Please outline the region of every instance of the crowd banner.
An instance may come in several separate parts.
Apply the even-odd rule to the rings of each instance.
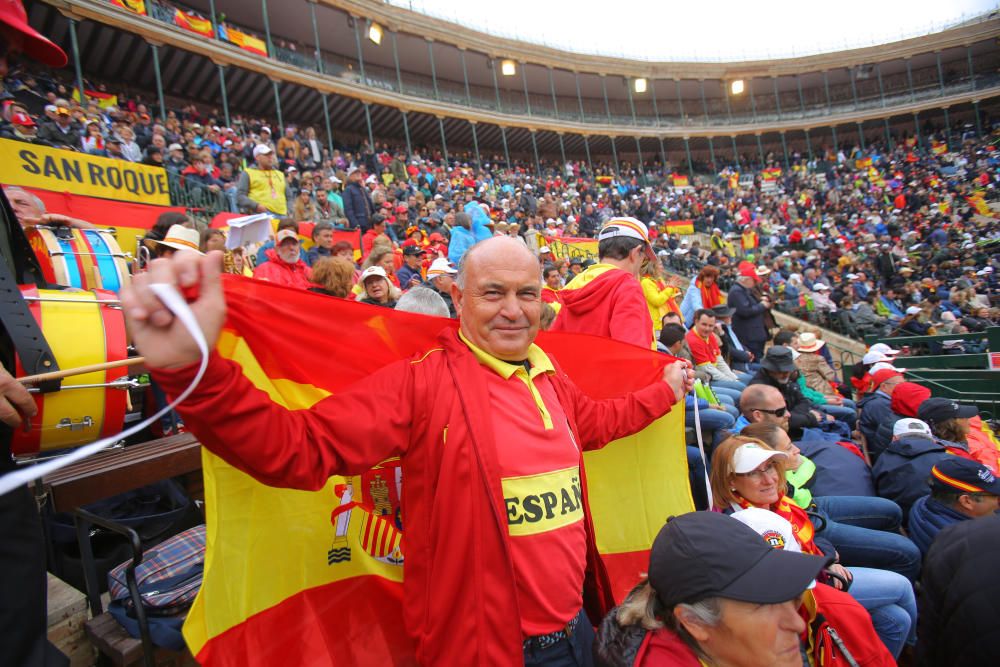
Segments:
[[[211,21],[200,17],[191,13],[185,12],[179,9],[175,9],[174,21],[177,26],[183,29],[205,37],[211,39],[214,35]]]
[[[672,182],[674,187],[688,187],[690,184],[688,176],[674,173],[672,175]]]
[[[415,665],[413,647],[402,626],[402,589],[405,524],[399,519],[400,461],[387,461],[363,475],[331,478],[321,491],[311,492],[274,488],[256,481],[205,450],[203,456],[207,525],[207,550],[203,583],[183,629],[187,644],[199,663],[210,667],[283,664],[336,665]],[[245,376],[278,403],[292,410],[305,410],[386,365],[434,347],[439,330],[458,322],[377,308],[234,276],[223,276],[229,312],[217,352],[239,363]],[[682,404],[641,433],[585,455],[589,497],[600,548],[619,599],[648,566],[648,549],[667,516],[693,510],[688,482]],[[618,396],[657,380],[671,357],[593,335],[542,333],[537,340],[583,391],[596,398]],[[364,341],[364,354],[329,353],[328,340]],[[290,329],[304,336],[295,354],[275,354],[286,347]]]
[[[167,174],[163,168],[150,166],[6,139],[0,139],[0,164],[4,164],[2,181],[7,184],[116,200],[168,206],[170,201]]]
[[[138,238],[142,237],[153,227],[159,216],[166,212],[185,212],[184,207],[170,207],[115,201],[32,188],[23,188],[41,200],[47,213],[56,213],[83,220],[102,227],[114,227],[116,240],[123,251],[135,255]]]
[[[147,12],[145,4],[145,0],[111,0],[111,4],[128,10],[141,15],[147,15]]]
[[[596,260],[598,249],[598,243],[596,239],[588,238],[566,237],[550,237],[538,243],[545,243],[550,249],[555,257],[562,259],[572,259],[577,258],[586,259],[591,258]]]

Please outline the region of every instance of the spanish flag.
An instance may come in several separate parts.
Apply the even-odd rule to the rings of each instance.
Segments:
[[[948,147],[947,143],[943,142],[936,141],[932,141],[931,146],[932,153],[935,155],[941,155],[948,152]]]
[[[203,585],[184,625],[184,636],[192,653],[202,665],[252,667],[279,664],[321,666],[415,665],[413,644],[402,628],[402,581],[406,545],[400,511],[402,480],[399,460],[386,461],[359,477],[332,477],[321,491],[311,492],[270,487],[255,480],[205,450],[203,454],[207,533],[207,548]],[[373,307],[230,275],[223,277],[228,307],[227,322],[217,349],[222,356],[235,360],[252,383],[288,409],[305,409],[390,363],[434,347],[437,333],[456,322]],[[647,567],[649,547],[666,517],[692,510],[684,447],[673,446],[683,439],[683,409],[675,409],[642,432],[585,455],[590,503],[598,545],[620,600]],[[537,340],[585,392],[597,398],[617,396],[653,382],[670,358],[635,346],[589,336],[542,333]],[[331,350],[331,340],[360,343],[364,354]],[[289,331],[295,332],[295,348],[289,348]]]
[[[983,196],[980,192],[971,196],[966,197],[966,201],[976,210],[976,212],[982,215],[991,215],[992,212],[989,206],[985,201]]]
[[[181,10],[176,8],[174,17],[174,21],[177,26],[185,30],[210,38],[214,37],[211,21]]]
[[[776,180],[780,178],[782,174],[782,170],[776,167],[774,168],[767,168],[762,171],[762,176],[763,180]]]
[[[689,176],[675,173],[672,176],[672,178],[674,187],[689,187]]]
[[[739,172],[734,172],[729,175],[728,180],[730,189],[737,189],[739,183],[739,179],[740,175]]]
[[[111,4],[128,10],[141,15],[147,15],[147,11],[145,5],[145,0],[111,0]]]
[[[670,220],[663,223],[663,226],[666,232],[671,234],[688,235],[694,234],[693,220]]]
[[[855,160],[855,167],[859,170],[868,168],[872,166],[872,160],[869,156],[864,158]]]
[[[119,105],[117,95],[91,90],[85,90],[85,95],[88,99],[96,100],[98,104],[99,108],[108,108]],[[72,93],[72,98],[76,101],[82,104],[78,87],[74,87]]]

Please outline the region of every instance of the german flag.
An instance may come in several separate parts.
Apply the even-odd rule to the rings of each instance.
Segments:
[[[200,665],[252,667],[279,664],[321,666],[415,665],[413,644],[402,627],[402,584],[405,547],[399,502],[402,480],[398,461],[387,461],[359,477],[332,477],[321,491],[311,492],[270,487],[237,470],[206,450],[203,454],[207,533],[207,549],[203,585],[184,625],[184,637]],[[241,365],[244,375],[275,402],[291,410],[306,409],[390,363],[434,347],[440,330],[457,322],[373,307],[230,275],[223,277],[228,307],[226,326],[216,350]],[[642,432],[585,455],[589,499],[598,544],[619,601],[648,566],[648,549],[666,517],[693,510],[683,440],[683,409],[675,409]],[[596,398],[616,397],[655,381],[670,357],[612,340],[583,335],[542,333],[537,340],[583,391]],[[352,348],[333,354],[330,341],[363,341],[363,355]],[[297,332],[294,354],[277,353],[289,347],[288,331]]]

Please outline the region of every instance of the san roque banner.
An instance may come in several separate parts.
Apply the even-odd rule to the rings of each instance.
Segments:
[[[264,485],[207,451],[203,453],[207,530],[207,549],[203,585],[184,626],[185,641],[201,665],[251,667],[278,664],[323,666],[415,665],[413,643],[404,630],[402,588],[406,525],[400,506],[403,479],[400,460],[390,460],[361,475],[331,478],[320,492],[292,490]],[[389,364],[434,348],[441,328],[458,326],[455,321],[389,310],[233,276],[223,276],[229,313],[217,353],[239,363],[245,376],[275,402],[291,410],[305,410]],[[640,433],[585,454],[588,492],[598,545],[619,600],[647,568],[649,545],[668,516],[694,510],[687,477],[682,404]],[[537,341],[585,393],[597,399],[619,396],[658,380],[671,357],[619,342],[587,335],[540,333]],[[364,354],[330,349],[330,341],[363,341]],[[286,354],[290,330],[298,335],[294,354]]]
[[[163,168],[150,166],[0,138],[0,182],[6,185],[16,185],[114,200],[166,206],[170,205],[167,174]]]

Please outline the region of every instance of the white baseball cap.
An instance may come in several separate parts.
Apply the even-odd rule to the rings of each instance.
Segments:
[[[785,458],[786,454],[782,452],[765,449],[754,443],[746,443],[735,450],[733,461],[733,472],[739,474],[745,474],[753,471],[765,462],[776,457],[781,457]]]
[[[265,144],[259,144],[254,147],[253,151],[253,155],[255,158],[260,155],[265,154],[269,154],[273,152],[269,146]]]
[[[921,313],[921,308],[917,306],[910,306],[905,310],[906,315],[915,315]]]
[[[388,280],[385,270],[380,266],[370,266],[361,273],[360,282],[363,284],[368,277],[376,276]]]
[[[884,343],[878,343],[871,345],[868,352],[877,352],[887,356],[894,356],[900,353],[900,350],[895,349]]]
[[[458,271],[450,263],[447,258],[439,257],[433,261],[427,271],[427,277],[430,278],[442,275],[452,275],[457,274]]]
[[[864,365],[874,364],[880,362],[884,362],[891,361],[892,358],[879,351],[870,350],[863,356],[862,361]]]
[[[640,221],[632,217],[617,217],[609,220],[603,225],[598,235],[599,241],[616,237],[625,237],[637,239],[649,244],[648,227]]]
[[[905,372],[905,370],[894,366],[892,364],[885,361],[875,363],[869,370],[869,375],[873,376],[877,373],[884,370],[889,370],[901,374]]]
[[[932,433],[928,424],[920,419],[910,418],[904,418],[896,421],[893,427],[893,437],[899,437],[911,435],[921,436],[927,438],[933,438]]]

